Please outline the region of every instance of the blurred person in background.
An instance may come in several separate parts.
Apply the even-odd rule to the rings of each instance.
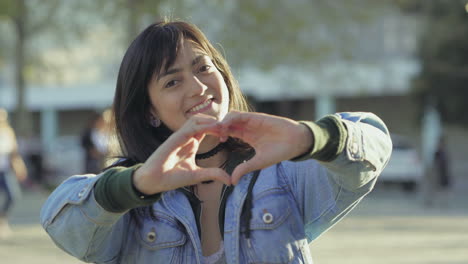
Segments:
[[[388,131],[384,123],[373,113],[339,113],[327,116],[316,122],[291,120],[283,117],[252,112],[225,60],[195,25],[180,21],[165,21],[148,26],[130,45],[121,63],[113,105],[115,123],[123,158],[97,175],[75,175],[63,182],[50,196],[41,210],[41,224],[61,249],[86,262],[107,263],[312,263],[309,244],[344,217],[367,194],[373,189],[377,177],[389,160],[392,146]]]
[[[19,155],[16,137],[14,131],[9,124],[8,119],[8,114],[6,110],[0,108],[0,193],[3,197],[2,203],[0,206],[0,239],[8,238],[11,234],[11,230],[8,223],[8,214],[11,210],[12,206],[17,198],[20,196],[20,191],[19,182],[24,183],[27,178],[27,170],[24,162],[21,156]]]
[[[101,113],[94,113],[87,125],[81,137],[81,145],[83,149],[84,155],[84,173],[97,173],[101,171],[104,166],[108,153],[109,129],[109,119],[110,111],[108,110]]]
[[[434,157],[434,171],[433,171],[436,175],[435,179],[436,187],[436,195],[435,203],[440,207],[448,207],[450,203],[449,200],[450,200],[451,178],[449,167],[449,157],[447,149],[444,135],[441,134]]]

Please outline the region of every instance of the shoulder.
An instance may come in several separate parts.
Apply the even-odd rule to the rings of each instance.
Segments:
[[[300,161],[283,161],[278,163],[274,165],[261,170],[259,177],[257,181],[259,185],[263,185],[268,186],[274,185],[286,187],[290,185],[295,182],[297,177],[302,177],[300,176],[313,173],[324,169],[322,165],[318,161],[311,159]]]

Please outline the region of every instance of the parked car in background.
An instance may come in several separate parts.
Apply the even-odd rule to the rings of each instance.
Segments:
[[[423,177],[423,165],[419,154],[413,143],[406,137],[401,135],[392,135],[393,149],[391,157],[388,164],[379,177],[379,181],[385,183],[397,184],[401,185],[404,190],[409,191],[413,191],[421,184]]]

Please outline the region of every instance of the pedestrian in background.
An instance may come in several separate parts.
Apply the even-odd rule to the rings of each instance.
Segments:
[[[4,196],[2,200],[3,202],[0,206],[0,239],[8,238],[11,234],[11,230],[8,221],[8,215],[10,212],[15,201],[21,196],[19,183],[25,182],[27,178],[27,170],[23,160],[18,151],[17,140],[14,131],[8,121],[8,114],[6,110],[0,108],[0,193]]]
[[[195,25],[180,21],[151,24],[135,39],[125,54],[119,72],[113,107],[116,128],[123,159],[98,175],[76,175],[66,180],[50,196],[41,210],[41,223],[56,244],[73,256],[88,262],[103,263],[312,263],[309,244],[345,216],[372,189],[379,174],[388,162],[392,148],[388,130],[378,117],[370,113],[340,113],[327,116],[316,122],[301,122],[278,116],[251,112],[245,99],[225,60]]]
[[[104,166],[108,153],[109,130],[106,115],[110,115],[108,111],[103,113],[94,113],[87,125],[81,137],[81,145],[83,149],[84,155],[84,173],[97,173],[101,171]]]
[[[449,156],[445,139],[444,135],[441,134],[434,157],[434,172],[436,175],[435,179],[436,187],[435,201],[438,206],[444,208],[448,207],[450,203],[450,196],[452,181],[449,168],[450,164],[449,160]]]

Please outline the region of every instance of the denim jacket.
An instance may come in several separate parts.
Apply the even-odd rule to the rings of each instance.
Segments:
[[[226,202],[224,226],[224,242],[226,263],[313,263],[309,249],[309,244],[343,218],[373,187],[377,177],[388,161],[392,148],[388,130],[383,122],[376,116],[370,113],[342,113],[336,114],[345,125],[348,133],[347,141],[343,152],[331,162],[320,162],[311,159],[299,162],[285,161],[261,170],[252,191],[252,203],[249,239],[244,236],[245,226],[241,214],[253,173],[246,174],[233,190]],[[41,223],[47,232],[58,246],[70,254],[86,262],[105,263],[201,263],[202,249],[192,209],[187,197],[179,190],[165,191],[153,206],[156,218],[144,218],[140,225],[136,224],[128,212],[112,213],[105,210],[96,202],[92,188],[100,175],[77,175],[69,178],[54,191],[44,205],[41,212]]]

